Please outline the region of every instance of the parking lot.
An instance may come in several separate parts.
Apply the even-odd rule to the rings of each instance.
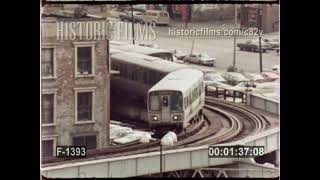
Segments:
[[[156,27],[156,33],[157,37],[155,41],[149,42],[136,42],[139,43],[153,43],[157,44],[160,48],[167,49],[175,49],[180,50],[187,54],[190,54],[193,40],[195,40],[193,52],[206,53],[210,56],[216,58],[216,63],[215,67],[209,67],[218,71],[226,71],[227,67],[232,65],[233,61],[234,45],[234,40],[233,36],[213,36],[209,37],[201,36],[170,36],[168,30],[171,27],[184,28],[184,24],[172,22],[169,27],[165,26]],[[236,67],[240,70],[251,72],[259,72],[259,52],[240,51],[238,47],[236,50]],[[274,50],[269,50],[262,55],[263,65],[263,69],[267,69],[270,70],[272,66],[276,65],[280,63],[280,57],[278,53]],[[228,25],[224,24],[221,27],[221,24],[207,23],[189,23],[187,29],[195,28],[208,27],[217,29],[222,27],[226,28]],[[241,36],[237,38],[237,42],[244,42],[249,39],[258,39],[258,36]],[[275,33],[263,34],[263,37],[278,37],[278,32]],[[229,26],[232,27],[232,23]]]

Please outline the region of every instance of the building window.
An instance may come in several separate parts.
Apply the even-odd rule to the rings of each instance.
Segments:
[[[77,95],[77,121],[81,122],[86,121],[93,121],[93,92],[78,92]]]
[[[54,122],[54,94],[43,94],[42,97],[42,117],[41,121],[43,125],[49,124],[53,124]]]
[[[88,47],[77,47],[77,54],[76,52],[77,60],[77,74],[80,75],[92,75],[93,73],[93,54],[92,49],[94,49],[90,46]]]
[[[87,136],[78,136],[73,138],[73,145],[76,146],[86,146],[88,150],[89,149],[96,149],[97,143],[96,136],[94,135],[91,135]]]
[[[41,56],[42,54],[41,61],[42,77],[54,77],[54,48],[42,48]]]
[[[41,148],[42,154],[42,158],[52,157],[54,154],[54,140],[43,140],[42,143],[42,150]]]

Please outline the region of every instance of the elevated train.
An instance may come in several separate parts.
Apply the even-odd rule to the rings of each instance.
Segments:
[[[111,52],[111,69],[119,71],[119,75],[112,76],[111,81],[112,97],[112,112],[119,114],[123,114],[130,119],[138,119],[147,122],[150,127],[154,128],[166,126],[171,126],[186,127],[187,123],[193,118],[198,117],[204,104],[203,75],[200,70],[189,68],[185,65],[171,62],[159,58],[136,53],[122,51],[113,49]]]
[[[204,105],[205,95],[203,83],[203,72],[197,69],[185,68],[170,73],[161,80],[148,91],[148,123],[150,127],[175,126],[182,128],[187,127],[190,121],[195,118],[200,118],[202,114],[202,109]]]

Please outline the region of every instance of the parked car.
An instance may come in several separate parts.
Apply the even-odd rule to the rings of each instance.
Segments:
[[[217,82],[226,82],[226,80],[222,77],[220,73],[214,72],[207,72],[206,74],[205,72],[204,79],[204,85],[213,85]]]
[[[144,22],[142,17],[136,16],[134,14],[133,18],[132,15],[125,15],[121,14],[120,16],[119,14],[119,17],[121,21],[127,21],[132,22],[133,21],[135,23],[139,22],[142,23]]]
[[[280,76],[280,75],[276,73],[271,71],[272,72],[263,72],[261,73],[264,78],[268,81],[273,81],[281,77]]]
[[[147,10],[144,15],[144,19],[143,17],[144,22],[154,22],[156,24],[165,25],[169,25],[170,21],[169,13],[167,11],[153,10]]]
[[[172,52],[177,59],[179,60],[183,60],[184,57],[188,55],[180,50],[178,50],[174,49],[173,51],[172,49]]]
[[[225,79],[226,79],[228,83],[232,85],[236,85],[240,83],[241,82],[246,82],[250,80],[243,75],[239,73],[235,72],[224,72],[226,73],[222,73],[221,76]]]
[[[158,45],[154,43],[150,44],[142,44],[144,43],[138,45],[141,46],[153,48],[159,48],[159,46]]]
[[[189,62],[203,65],[207,65],[214,66],[216,59],[216,58],[211,57],[205,53],[193,53],[193,54],[185,56],[183,59],[185,62]]]
[[[260,74],[254,73],[250,73],[246,72],[242,74],[251,81],[261,82],[264,81],[264,77]]]
[[[269,44],[271,49],[275,49],[280,47],[280,44],[279,39],[275,38],[263,38],[262,40],[264,43]]]
[[[280,65],[276,65],[272,67],[272,71],[277,73],[280,74]]]
[[[242,50],[255,52],[259,51],[259,40],[248,40],[244,43],[237,43],[237,47],[241,48],[239,49]],[[261,42],[261,50],[262,52],[266,52],[267,50],[271,48],[271,46],[269,44],[265,43],[262,41]]]

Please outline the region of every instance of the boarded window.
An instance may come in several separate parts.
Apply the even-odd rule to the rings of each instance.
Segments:
[[[42,124],[49,124],[53,123],[54,115],[54,94],[46,94],[42,95],[42,114],[41,112],[42,118]]]
[[[82,93],[78,93],[77,101],[78,101],[77,105],[78,121],[89,121],[93,120],[92,117],[92,92],[80,92]]]
[[[78,66],[77,64],[78,69],[78,73],[81,74],[92,74],[92,48],[90,47],[78,47],[77,50],[77,60]]]
[[[54,50],[53,48],[42,48],[41,56],[41,67],[42,77],[50,77],[54,76],[54,52],[53,54]]]
[[[73,145],[76,146],[86,146],[88,150],[89,149],[96,149],[97,145],[96,137],[95,135],[92,135],[88,136],[78,136],[73,138]]]

